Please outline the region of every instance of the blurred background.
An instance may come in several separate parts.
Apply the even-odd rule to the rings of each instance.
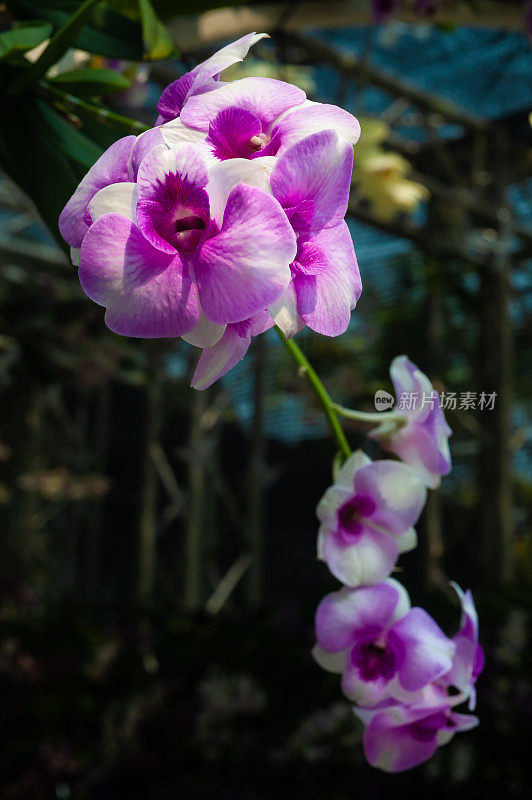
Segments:
[[[532,344],[529,327],[532,304],[532,52],[526,29],[531,7],[513,2],[372,2],[213,4],[156,3],[155,30],[123,3],[103,4],[109,17],[92,17],[75,43],[52,68],[34,106],[7,106],[0,130],[0,454],[0,660],[1,796],[7,800],[226,798],[293,798],[410,797],[413,791],[429,791],[432,796],[532,798],[528,763],[532,714],[530,617],[532,612],[531,449]],[[405,353],[448,395],[453,471],[431,495],[418,528],[419,548],[400,559],[400,571],[415,604],[424,605],[451,635],[458,626],[459,609],[447,585],[451,578],[475,593],[488,666],[479,681],[479,729],[457,737],[427,764],[401,776],[382,775],[364,762],[359,726],[333,675],[322,672],[311,659],[314,611],[323,594],[338,587],[316,555],[316,503],[330,482],[334,450],[320,410],[273,333],[257,338],[245,360],[206,393],[188,388],[198,351],[176,340],[142,341],[118,337],[104,326],[102,310],[86,298],[57,239],[56,216],[71,192],[64,177],[69,168],[75,184],[106,145],[126,133],[73,106],[66,93],[82,81],[77,70],[103,69],[117,73],[100,103],[117,113],[153,125],[161,88],[221,46],[251,30],[270,32],[225,79],[261,74],[296,83],[314,100],[341,105],[361,119],[348,219],[365,288],[348,332],[337,340],[301,332],[299,342],[338,403],[372,411],[375,390],[392,390],[387,369],[393,356]],[[0,5],[1,30],[11,31],[14,21],[43,19],[56,30],[80,4],[66,0],[20,0]],[[344,425],[351,443],[378,457],[362,423]],[[64,94],[53,106],[49,86]],[[60,125],[76,132],[76,147]]]

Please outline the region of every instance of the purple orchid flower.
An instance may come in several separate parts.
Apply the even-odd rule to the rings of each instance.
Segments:
[[[326,130],[334,130],[341,139],[352,146],[359,140],[360,126],[357,119],[340,107],[305,100],[302,104],[290,107],[276,118],[263,112],[260,117],[254,104],[253,111],[248,108],[251,104],[247,97],[235,100],[242,104],[223,107],[210,121],[207,128],[204,120],[196,121],[196,127],[189,127],[180,119],[165,125],[162,133],[169,147],[195,133],[207,157],[222,161],[231,158],[245,158],[254,159],[267,156],[281,156],[290,146],[312,134]],[[269,85],[270,105],[280,93],[280,82],[276,81],[273,86]],[[225,85],[231,86],[234,95],[240,81]],[[211,101],[225,101],[224,97],[212,97]],[[233,98],[226,90],[227,102],[233,102]],[[295,97],[291,91],[288,98],[301,100],[301,96]],[[188,120],[190,108],[183,117]],[[256,78],[243,80],[270,80]],[[281,84],[293,89],[289,84]],[[273,108],[280,108],[279,104]]]
[[[441,0],[414,0],[413,7],[414,12],[420,15],[424,16],[429,17],[435,14],[437,10]]]
[[[361,293],[360,275],[350,233],[343,219],[347,209],[352,171],[353,153],[351,145],[333,131],[329,130],[315,133],[292,145],[275,162],[270,181],[272,193],[283,207],[298,238],[298,251],[291,268],[292,279],[287,289],[270,311],[276,323],[289,338],[306,325],[316,332],[331,336],[341,335],[348,328],[351,313]]]
[[[373,14],[374,21],[378,24],[384,21],[394,13],[397,7],[398,0],[370,0]]]
[[[106,323],[115,332],[130,336],[149,337],[181,336],[195,329],[199,321],[199,305],[210,321],[220,324],[243,322],[263,310],[280,295],[290,280],[289,266],[296,252],[295,235],[279,203],[260,187],[241,184],[236,176],[232,182],[211,180],[205,164],[192,145],[185,144],[170,151],[164,144],[151,149],[139,165],[137,183],[122,183],[104,187],[89,202],[88,209],[92,222],[82,242],[79,274],[83,290],[96,302],[106,307]]]
[[[398,581],[390,579],[379,584],[353,589],[344,588],[328,595],[321,601],[316,614],[316,630],[317,644],[313,651],[316,661],[328,671],[342,673],[342,689],[348,698],[366,707],[374,706],[388,697],[400,699],[412,692],[417,692],[450,670],[456,645],[448,639],[429,615],[422,608],[411,608],[408,594]]]
[[[318,557],[326,562],[333,575],[345,585],[353,587],[381,582],[390,574],[400,553],[414,548],[417,542],[414,528],[425,502],[426,490],[414,472],[407,466],[396,461],[384,460],[373,462],[361,451],[356,451],[344,464],[339,471],[333,486],[328,489],[318,504],[317,515],[321,523],[318,538]]]
[[[447,744],[457,732],[470,730],[478,725],[478,718],[474,716],[455,712],[452,708],[463,701],[462,696],[449,697],[443,688],[431,684],[421,691],[415,702],[410,705],[386,701],[379,707],[368,709],[357,707],[353,708],[354,714],[365,724],[364,741],[364,749],[367,760],[373,766],[390,773],[401,772],[412,768],[428,760],[436,751],[438,747]]]
[[[384,449],[395,454],[403,461],[415,470],[428,488],[435,488],[439,485],[441,476],[449,473],[451,469],[451,461],[448,443],[448,439],[452,432],[446,421],[441,406],[439,397],[426,375],[404,355],[395,358],[392,362],[390,372],[396,395],[401,400],[396,411],[404,417],[404,424],[398,428],[395,423],[385,422],[369,433],[370,437],[377,439]]]
[[[456,583],[451,583],[458,595],[462,608],[462,613],[460,629],[452,639],[456,646],[456,650],[451,670],[439,681],[446,686],[452,685],[462,693],[465,697],[469,698],[468,707],[470,711],[474,710],[476,705],[476,681],[483,669],[485,664],[483,648],[479,643],[478,617],[470,589],[464,593]]]
[[[193,96],[217,89],[224,83],[218,80],[220,73],[230,66],[244,59],[252,45],[268,35],[264,33],[259,34],[252,32],[222,48],[209,58],[198,65],[191,71],[186,73],[167,87],[163,92],[158,103],[159,118],[157,124],[177,118],[188,99]]]

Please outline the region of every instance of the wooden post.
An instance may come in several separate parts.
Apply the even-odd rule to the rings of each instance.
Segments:
[[[483,432],[479,463],[480,515],[485,544],[483,548],[485,576],[490,583],[506,582],[512,580],[514,568],[514,530],[512,506],[511,452],[510,448],[512,389],[512,338],[509,306],[511,269],[509,247],[510,212],[505,206],[504,189],[504,177],[507,154],[505,144],[499,140],[495,153],[491,155],[496,186],[490,188],[490,194],[499,198],[501,223],[498,228],[494,250],[484,269],[480,269],[480,316],[479,391],[496,395],[493,410],[479,410],[479,417]]]
[[[156,548],[158,485],[158,478],[156,468],[152,456],[153,446],[159,441],[162,424],[162,378],[160,369],[157,362],[148,381],[146,392],[146,420],[143,459],[143,475],[141,487],[139,531],[137,598],[144,603],[150,602],[153,598],[156,567]]]
[[[203,553],[203,536],[205,492],[205,471],[203,442],[202,419],[207,406],[208,395],[207,391],[193,391],[192,398],[192,413],[188,451],[189,465],[188,472],[189,478],[188,485],[189,497],[185,544],[184,606],[187,611],[193,612],[199,610],[202,605],[204,588],[203,583],[202,557]]]
[[[254,342],[254,410],[253,423],[251,432],[249,473],[248,535],[251,560],[248,571],[247,590],[248,601],[251,606],[258,606],[263,600],[263,553],[265,460],[264,415],[264,376],[266,356],[266,344],[263,336],[258,336]]]

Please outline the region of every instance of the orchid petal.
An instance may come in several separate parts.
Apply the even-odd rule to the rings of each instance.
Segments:
[[[309,241],[300,244],[293,271],[298,312],[305,324],[313,330],[324,335],[337,336],[346,331],[351,318],[351,311],[355,306],[362,290],[361,281],[350,232],[344,221],[335,227],[325,229]]]
[[[356,144],[360,136],[360,125],[357,119],[348,112],[337,106],[333,105],[312,102],[307,100],[304,107],[291,109],[274,126],[272,132],[272,139],[276,144],[276,155],[280,156],[293,144],[302,139],[315,133],[325,130],[333,130],[352,145]]]
[[[353,150],[351,146],[334,132],[328,130],[313,134],[291,146],[279,159],[271,175],[271,187],[274,195],[285,209],[296,209],[301,203],[310,202],[314,203],[314,211],[310,224],[306,221],[306,232],[320,230],[325,227],[334,227],[342,221],[346,213],[352,176]]]
[[[261,189],[240,184],[231,191],[228,199],[220,232],[205,242],[195,261],[194,269],[201,305],[209,319],[220,324],[245,320],[272,304],[287,286],[290,279],[289,265],[294,257],[296,249],[295,236],[283,212],[276,200]]]
[[[394,538],[385,533],[364,528],[355,544],[347,545],[339,541],[335,535],[324,531],[320,532],[318,543],[318,557],[326,562],[329,569],[336,578],[347,586],[354,587],[361,585],[369,585],[382,581],[389,576],[395,565],[399,552],[398,544]]]
[[[89,202],[87,207],[93,223],[106,214],[113,213],[117,213],[136,224],[136,208],[138,196],[136,183],[116,183],[99,190]]]
[[[275,303],[270,306],[269,310],[273,321],[281,330],[287,339],[291,338],[303,328],[305,324],[299,315],[297,309],[297,299],[295,286],[293,280],[290,283]]]
[[[223,217],[228,198],[232,190],[240,183],[257,187],[271,195],[270,175],[275,163],[275,158],[271,157],[253,161],[240,158],[236,158],[217,163],[209,169],[207,189],[210,201],[211,216],[221,228],[223,221]]]
[[[234,325],[228,325],[222,337],[214,346],[204,349],[197,366],[191,383],[192,387],[198,390],[204,390],[234,367],[245,355],[249,347],[251,339],[250,334],[241,338]]]
[[[130,166],[130,155],[136,140],[135,136],[131,135],[122,138],[109,147],[90,169],[78,186],[75,192],[63,209],[59,218],[59,229],[63,238],[72,247],[79,248],[89,227],[84,218],[85,210],[88,203],[99,190],[110,184],[131,181]]]
[[[319,645],[327,652],[336,652],[351,647],[361,633],[371,629],[376,638],[385,630],[396,608],[400,596],[396,587],[388,583],[384,582],[376,585],[350,589],[345,588],[329,594],[320,602],[316,614],[316,634]]]
[[[221,111],[231,105],[251,112],[260,120],[263,131],[267,130],[278,116],[289,108],[301,104],[305,98],[305,93],[300,89],[290,84],[275,79],[258,77],[248,77],[221,85],[213,91],[190,97],[181,112],[181,120],[185,125],[207,132],[211,121]]]
[[[448,639],[431,617],[422,608],[414,608],[394,624],[388,634],[389,640],[394,642],[397,647],[402,653],[403,661],[399,671],[399,681],[401,686],[408,691],[416,691],[440,677],[450,670],[455,649],[454,643]]]
[[[355,491],[360,494],[371,498],[375,504],[375,510],[367,520],[369,525],[396,535],[401,535],[417,522],[426,500],[426,489],[411,468],[396,461],[386,460],[374,462],[356,473],[354,481]]]
[[[79,276],[82,287],[88,296],[99,304],[106,307],[106,323],[110,329],[121,335],[150,338],[180,336],[194,328],[198,318],[197,301],[191,281],[179,258],[170,256],[153,248],[133,223],[118,214],[107,214],[94,223],[85,236],[81,250]]]

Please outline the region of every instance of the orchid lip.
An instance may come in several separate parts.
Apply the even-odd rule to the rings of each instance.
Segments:
[[[355,644],[351,652],[350,661],[358,670],[361,678],[365,681],[372,681],[379,678],[383,678],[388,681],[394,676],[397,670],[397,663],[398,655],[390,642],[383,641],[381,636],[379,639],[370,641],[361,641]]]
[[[362,532],[362,521],[376,510],[375,502],[370,497],[363,495],[355,495],[344,503],[338,510],[337,515],[338,519],[339,533],[341,537],[350,541],[358,539]]]
[[[172,238],[172,242],[177,249],[184,252],[190,252],[196,247],[205,230],[206,226],[205,221],[198,215],[191,214],[187,216],[181,216],[176,219],[174,225],[175,232]]]

